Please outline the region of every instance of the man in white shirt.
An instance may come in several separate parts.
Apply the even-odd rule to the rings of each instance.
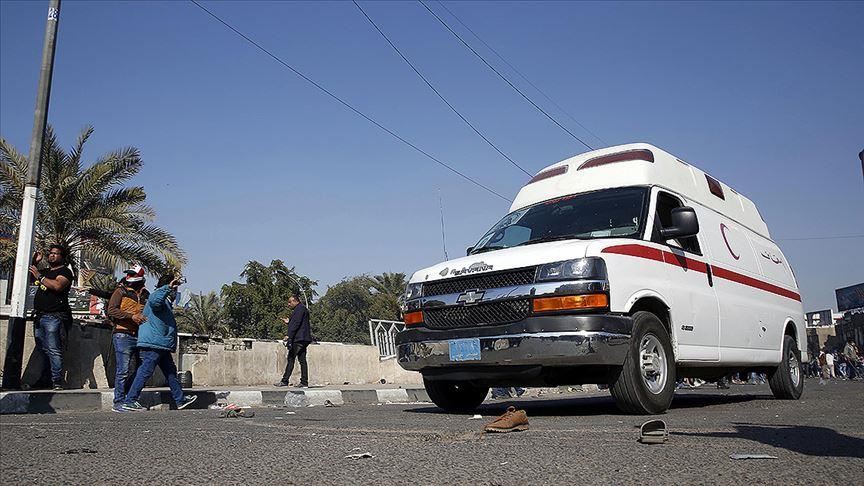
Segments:
[[[832,379],[836,379],[834,360],[834,355],[830,351],[826,355],[826,366],[827,370],[826,374],[828,378]]]

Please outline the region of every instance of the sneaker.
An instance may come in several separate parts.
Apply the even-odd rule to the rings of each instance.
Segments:
[[[528,430],[528,422],[527,413],[523,410],[516,410],[514,406],[510,406],[505,413],[483,427],[485,432],[491,432],[502,433],[516,431],[523,431]]]
[[[289,384],[281,381],[277,383],[272,386],[279,387],[285,387],[289,386]]]
[[[179,403],[177,403],[177,409],[179,410],[183,409],[187,407],[191,404],[196,401],[197,397],[197,395],[192,395],[190,396],[185,396],[183,400]]]
[[[54,384],[51,388],[55,391],[60,391],[64,390],[64,387],[60,384]]]
[[[297,385],[296,384],[295,388],[309,388],[309,385],[307,384],[301,383]]]
[[[140,404],[137,400],[133,402],[130,402],[122,404],[122,409],[127,411],[142,412],[149,410]]]
[[[130,411],[123,408],[123,404],[119,403],[113,406],[112,409],[113,412],[122,413],[126,413],[130,412]]]

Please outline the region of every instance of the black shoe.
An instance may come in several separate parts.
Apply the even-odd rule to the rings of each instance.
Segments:
[[[52,387],[53,391],[60,391],[64,390],[64,388],[62,384],[54,384]]]
[[[297,385],[296,388],[309,388],[309,385],[306,383],[301,383]]]
[[[285,387],[289,386],[289,384],[281,381],[277,383],[272,386],[281,387]]]

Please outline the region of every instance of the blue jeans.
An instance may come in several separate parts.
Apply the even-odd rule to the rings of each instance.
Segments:
[[[138,353],[136,349],[137,343],[137,337],[123,333],[114,333],[112,338],[115,352],[116,364],[116,368],[114,386],[114,404],[121,404],[125,402],[126,392],[130,387],[133,377],[130,376],[133,366],[133,362],[137,361]]]
[[[68,319],[65,314],[55,314],[42,314],[34,324],[34,336],[37,349],[40,351],[44,358],[43,376],[46,375],[50,366],[50,372],[51,380],[54,385],[62,385],[63,381],[62,357],[63,335],[65,324]]]
[[[184,398],[184,394],[177,377],[177,370],[170,351],[157,350],[146,348],[139,348],[140,357],[141,363],[137,370],[135,378],[126,396],[126,403],[137,402],[144,387],[147,381],[154,373],[156,366],[158,366],[164,375],[171,391],[172,397],[177,404],[181,403]]]

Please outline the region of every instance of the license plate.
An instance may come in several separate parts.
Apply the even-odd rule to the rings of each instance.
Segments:
[[[451,361],[473,361],[481,359],[480,342],[479,338],[470,338],[468,339],[459,339],[449,340],[449,353]]]

